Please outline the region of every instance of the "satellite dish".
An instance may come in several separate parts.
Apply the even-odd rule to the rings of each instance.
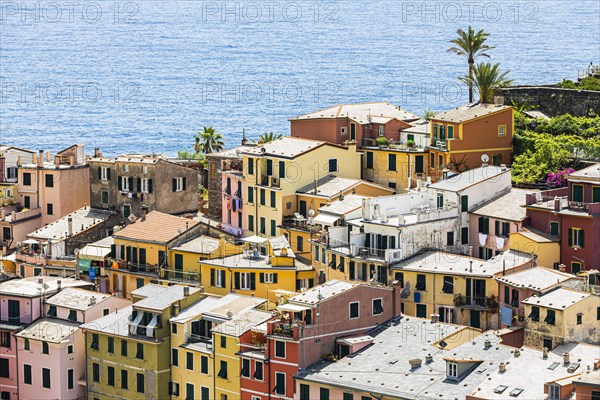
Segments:
[[[310,209],[308,212],[309,216],[312,216],[310,217],[314,216],[315,212],[313,209]]]
[[[483,154],[481,157],[481,159],[483,163],[487,163],[489,160],[489,156],[487,154]]]

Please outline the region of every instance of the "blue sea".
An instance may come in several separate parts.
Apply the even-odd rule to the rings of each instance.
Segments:
[[[107,155],[131,152],[156,152],[172,155],[178,150],[191,150],[194,133],[209,125],[225,135],[227,147],[238,145],[244,128],[251,139],[264,132],[289,133],[289,118],[339,103],[389,101],[420,115],[426,109],[441,111],[467,102],[467,90],[456,79],[466,72],[466,61],[446,51],[457,28],[475,27],[490,32],[490,61],[500,63],[518,84],[549,84],[566,78],[573,79],[591,62],[600,63],[600,1],[408,1],[398,0],[270,1],[73,1],[30,1],[0,1],[0,143],[53,151],[82,142],[90,149],[97,146]]]

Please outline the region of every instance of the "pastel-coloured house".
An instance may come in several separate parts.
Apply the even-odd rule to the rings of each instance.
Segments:
[[[85,379],[86,352],[84,345],[84,336],[79,326],[85,322],[93,324],[94,320],[131,304],[128,300],[92,291],[75,288],[67,288],[45,301],[43,317],[16,335],[17,342],[19,381],[19,397],[23,399],[79,399],[86,395]]]

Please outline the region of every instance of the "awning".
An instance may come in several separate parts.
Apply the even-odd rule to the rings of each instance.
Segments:
[[[312,309],[310,307],[292,304],[285,304],[277,307],[278,310],[280,311],[295,312],[299,312],[308,310]]]
[[[266,242],[268,239],[254,235],[246,238],[242,238],[242,241],[250,243],[254,243],[259,244]]]
[[[21,242],[24,244],[39,244],[39,241],[32,239],[28,239]]]
[[[333,226],[334,224],[340,217],[328,214],[321,213],[315,217],[313,221],[315,223],[324,225]]]
[[[103,261],[104,259],[111,251],[110,247],[87,245],[81,249],[78,255],[80,259],[94,260],[99,261]]]
[[[90,268],[92,260],[86,259],[79,259],[79,263],[80,271],[83,272],[88,272]]]

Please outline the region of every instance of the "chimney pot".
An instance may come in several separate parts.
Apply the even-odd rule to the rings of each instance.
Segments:
[[[548,356],[548,351],[549,349],[545,347],[543,349],[543,357],[545,360]]]
[[[502,373],[506,372],[506,363],[504,362],[500,362],[499,367],[499,372]]]
[[[569,352],[564,352],[563,355],[563,361],[565,365],[570,364],[570,356]]]
[[[61,290],[62,288],[62,282],[61,280],[57,280],[57,286],[58,290]]]
[[[190,287],[186,286],[183,288],[183,292],[184,296],[188,296],[190,292],[189,293],[189,288]]]
[[[2,209],[1,212],[0,217],[2,221],[4,221],[6,217],[6,210]]]

